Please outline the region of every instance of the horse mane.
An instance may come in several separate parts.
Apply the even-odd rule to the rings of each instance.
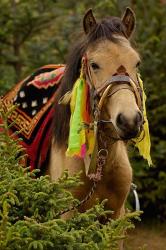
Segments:
[[[98,23],[96,25],[91,32],[83,37],[71,50],[68,57],[65,71],[58,90],[55,102],[54,108],[53,133],[54,138],[54,142],[59,146],[67,145],[67,141],[69,133],[69,128],[70,114],[71,116],[70,109],[70,105],[58,105],[58,101],[67,91],[71,90],[77,78],[79,77],[81,65],[81,60],[87,48],[92,44],[99,41],[104,40],[110,40],[115,43],[118,43],[119,41],[118,37],[113,35],[119,35],[127,38],[125,27],[122,22],[120,18],[116,17],[110,17],[102,20]]]

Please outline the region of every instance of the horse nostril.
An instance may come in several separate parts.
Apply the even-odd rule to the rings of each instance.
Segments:
[[[130,119],[126,117],[126,116],[121,113],[119,113],[117,117],[116,122],[117,127],[122,130],[126,132],[126,131],[130,130],[131,131],[139,129],[139,128],[142,124],[143,120],[143,117],[140,111],[139,111],[135,114],[136,115],[130,118]]]
[[[120,113],[121,114],[118,114],[116,122],[118,127],[120,128],[124,128],[127,122],[125,116],[124,115]]]

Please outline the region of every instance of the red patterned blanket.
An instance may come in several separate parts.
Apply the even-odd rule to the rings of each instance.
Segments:
[[[4,96],[2,101],[5,110],[13,104],[17,104],[18,106],[12,113],[8,119],[9,123],[15,122],[11,129],[13,133],[16,130],[20,131],[19,137],[21,137],[22,141],[21,143],[25,149],[28,156],[27,159],[27,166],[30,166],[32,171],[35,168],[42,168],[46,159],[47,154],[49,149],[50,149],[53,112],[53,107],[54,100],[56,96],[56,91],[59,85],[61,79],[63,75],[65,67],[64,65],[48,65],[40,68],[31,75],[19,83],[11,90]]]

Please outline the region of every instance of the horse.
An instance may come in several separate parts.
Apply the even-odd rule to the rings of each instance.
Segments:
[[[86,61],[84,66],[85,70],[85,76],[90,86],[90,92],[93,100],[97,98],[97,105],[102,101],[99,120],[103,121],[97,135],[99,139],[99,149],[103,151],[106,156],[105,164],[102,170],[102,178],[98,183],[95,191],[87,201],[80,206],[80,211],[84,211],[93,206],[97,198],[101,200],[107,199],[106,208],[113,211],[112,219],[116,219],[125,214],[125,202],[131,187],[132,177],[132,171],[127,152],[127,142],[136,137],[140,133],[143,122],[143,117],[141,107],[140,93],[137,92],[139,87],[137,76],[138,67],[140,63],[140,59],[139,55],[131,45],[129,40],[135,28],[135,13],[129,8],[127,8],[122,18],[114,17],[105,18],[101,22],[97,22],[91,10],[86,13],[83,20],[83,25],[85,34],[82,40],[78,42],[71,52],[69,56],[64,75],[62,79],[55,105],[54,118],[54,123],[53,136],[48,170],[51,180],[57,180],[66,168],[71,176],[82,170],[81,179],[85,185],[73,190],[74,196],[80,199],[84,198],[92,187],[92,182],[87,176],[85,169],[85,160],[77,157],[66,157],[66,151],[68,143],[71,111],[69,105],[59,105],[58,100],[73,88],[73,84],[79,76],[82,60]],[[125,80],[126,76],[134,82],[132,86]],[[112,84],[112,88],[105,92],[106,88]],[[107,144],[105,149],[104,143]]]
[[[49,150],[44,146],[44,151],[47,152],[45,164],[49,175],[52,181],[58,180],[66,169],[71,176],[81,171],[81,180],[84,184],[76,188],[72,191],[75,197],[81,200],[90,192],[91,193],[85,201],[81,203],[79,210],[84,211],[92,207],[95,203],[97,198],[101,201],[107,199],[105,207],[113,211],[112,218],[116,219],[124,215],[125,211],[125,202],[131,187],[132,177],[132,168],[130,164],[127,149],[128,141],[138,136],[142,129],[143,122],[142,97],[141,89],[138,79],[138,67],[140,63],[140,57],[137,51],[131,46],[130,39],[135,28],[135,14],[130,8],[126,8],[122,18],[116,17],[109,17],[97,22],[91,9],[84,15],[83,22],[84,35],[76,44],[72,49],[70,53],[65,67],[62,65],[58,67],[60,71],[58,78],[59,88],[57,88],[51,111],[51,120],[45,115],[43,119],[45,123],[51,124]],[[68,146],[71,122],[71,108],[70,104],[72,91],[75,83],[81,76],[85,81],[85,85],[88,89],[89,101],[89,110],[92,121],[95,140],[92,152],[86,157],[68,156],[66,153]],[[27,127],[31,129],[38,119],[33,120],[33,125],[29,120],[25,120],[21,113],[12,113],[17,125],[21,125],[26,141],[29,137],[28,131]],[[15,101],[25,100],[25,91],[22,90],[18,91],[22,83],[13,90],[12,98],[15,94]],[[32,77],[28,78],[23,82],[27,84],[29,89],[35,86],[42,90],[42,85],[32,81],[35,75],[34,73]],[[96,166],[97,169],[95,174],[87,175],[87,169],[91,164]],[[36,138],[43,140],[49,128],[45,125],[45,133],[41,129]],[[31,102],[31,109],[27,111],[32,112],[31,116],[35,116],[36,110],[32,108],[37,106],[37,100]],[[28,146],[28,154],[40,155],[40,150],[33,150]],[[37,73],[38,77],[46,68],[50,70],[53,66],[41,68]],[[23,101],[21,105],[23,109],[27,109],[27,102]],[[42,104],[47,103],[47,97],[43,97]],[[51,78],[51,87],[55,78]],[[33,88],[33,94],[38,95]],[[36,140],[34,145],[38,144],[38,140]],[[94,193],[89,191],[93,189]],[[32,98],[32,90],[30,94]]]

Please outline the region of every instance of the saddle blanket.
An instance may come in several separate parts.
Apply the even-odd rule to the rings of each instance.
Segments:
[[[8,118],[9,124],[13,123],[13,125],[10,132],[20,131],[19,134],[19,138],[22,138],[21,144],[25,148],[27,156],[26,163],[27,166],[30,166],[31,170],[35,168],[42,168],[46,160],[47,155],[51,145],[52,120],[53,118],[53,104],[56,97],[56,91],[62,78],[64,73],[65,67],[64,65],[47,65],[42,67],[37,70],[31,75],[19,83],[2,98],[2,104],[6,112],[11,105],[16,104],[16,108],[15,109]]]

